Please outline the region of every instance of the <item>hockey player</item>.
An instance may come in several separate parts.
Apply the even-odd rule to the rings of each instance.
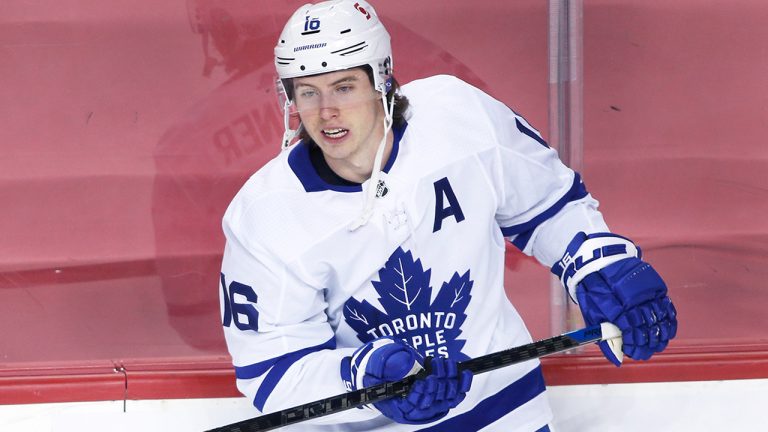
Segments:
[[[506,298],[503,282],[505,239],[553,270],[581,309],[587,324],[611,321],[622,329],[625,355],[643,360],[664,349],[677,330],[676,316],[664,283],[630,240],[611,233],[579,176],[560,162],[556,154],[524,119],[487,94],[451,76],[436,76],[400,86],[394,78],[390,38],[371,5],[362,0],[335,0],[301,7],[288,21],[275,47],[275,63],[285,94],[285,150],[251,177],[229,206],[222,222],[226,240],[221,277],[223,326],[240,389],[261,412],[271,412],[365,386],[400,379],[419,370],[428,356],[433,358],[430,377],[417,382],[408,397],[387,400],[368,407],[318,419],[299,430],[432,430],[547,431],[551,416],[539,362],[530,361],[477,376],[457,371],[457,362],[531,341],[519,314]],[[619,363],[609,349],[602,347],[609,360]]]
[[[280,151],[275,144],[283,133],[282,111],[276,102],[273,45],[287,18],[305,2],[297,0],[259,2],[256,9],[253,0],[187,0],[191,28],[201,44],[201,74],[210,80],[211,91],[177,116],[172,126],[164,132],[154,152],[156,174],[153,187],[152,208],[157,259],[156,270],[162,285],[169,322],[184,342],[198,350],[219,354],[227,351],[221,331],[215,326],[220,320],[218,294],[209,287],[218,282],[224,239],[221,229],[221,217],[232,198],[250,175]],[[479,81],[466,66],[443,50],[396,22],[387,23],[399,33],[406,35],[414,60],[406,67],[412,76],[426,76],[434,67],[475,82]]]

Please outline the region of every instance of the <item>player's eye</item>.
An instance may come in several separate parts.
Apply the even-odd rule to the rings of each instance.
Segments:
[[[304,89],[306,90],[302,90],[299,92],[299,96],[303,99],[309,99],[315,96],[318,93],[314,90],[312,89]]]
[[[336,89],[337,93],[343,94],[347,94],[353,91],[354,87],[350,85],[342,85],[344,86],[340,86]]]

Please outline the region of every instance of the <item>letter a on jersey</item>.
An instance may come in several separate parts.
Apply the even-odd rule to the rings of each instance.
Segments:
[[[457,223],[462,222],[465,218],[462,211],[455,194],[447,178],[445,177],[434,183],[435,197],[435,217],[433,227],[433,233],[441,229],[443,220],[450,216],[454,216]],[[448,206],[444,208],[444,197],[448,202]]]

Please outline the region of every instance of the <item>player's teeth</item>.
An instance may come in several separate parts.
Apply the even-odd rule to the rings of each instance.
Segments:
[[[338,129],[328,129],[323,131],[324,134],[328,136],[335,137],[339,137],[345,135],[347,132],[347,130],[340,128],[336,128]]]

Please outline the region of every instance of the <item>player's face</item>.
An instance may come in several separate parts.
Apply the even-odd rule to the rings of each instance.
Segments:
[[[330,167],[339,175],[351,181],[364,181],[370,174],[376,151],[383,135],[383,124],[384,112],[379,93],[375,91],[364,69],[357,68],[308,77],[293,79],[295,104],[304,127],[311,138],[321,149]]]

